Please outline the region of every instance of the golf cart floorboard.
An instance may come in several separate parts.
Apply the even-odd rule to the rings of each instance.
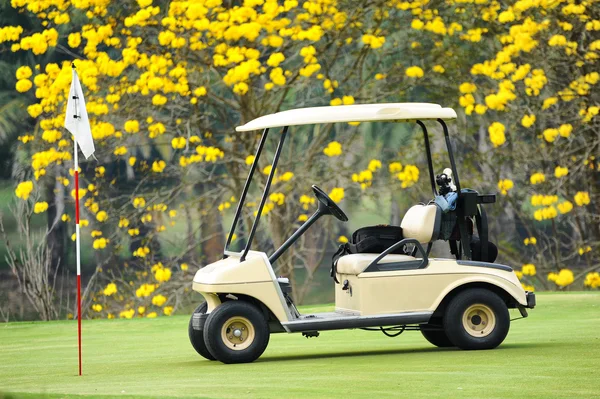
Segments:
[[[291,332],[301,332],[331,330],[360,328],[367,327],[394,326],[427,323],[433,312],[409,312],[394,314],[373,315],[363,316],[337,312],[325,312],[308,315],[303,315],[292,321],[283,324],[284,328]]]

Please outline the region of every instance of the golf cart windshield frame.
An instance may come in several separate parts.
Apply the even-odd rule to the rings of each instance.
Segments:
[[[239,256],[241,262],[245,260],[247,255],[250,250],[261,216],[263,209],[269,194],[270,189],[281,153],[290,126],[284,126],[274,156],[254,222],[252,226],[244,249],[239,252],[231,251],[228,249],[230,245],[244,205],[250,185],[261,155],[269,132],[269,128],[265,128],[260,139],[258,147],[241,195],[236,210],[224,249],[224,257],[233,256]],[[461,197],[461,192],[460,183],[447,126],[443,119],[439,118],[437,120],[441,125],[443,129],[445,140],[458,197]],[[421,128],[423,132],[430,180],[432,191],[434,197],[438,195],[435,179],[430,146],[428,132],[424,124],[420,119],[415,121]]]

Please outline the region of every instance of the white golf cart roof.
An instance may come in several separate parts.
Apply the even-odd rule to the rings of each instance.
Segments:
[[[455,111],[450,108],[442,108],[441,105],[430,103],[382,103],[380,104],[368,104],[303,108],[284,111],[260,117],[236,128],[236,131],[241,132],[276,127],[345,122],[359,122],[401,120],[455,119],[457,116]]]

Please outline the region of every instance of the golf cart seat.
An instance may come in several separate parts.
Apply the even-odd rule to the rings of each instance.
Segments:
[[[407,211],[401,223],[403,238],[412,238],[423,244],[426,244],[438,238],[441,222],[441,210],[436,204],[426,205],[419,204],[412,207]],[[337,261],[336,272],[340,274],[357,275],[363,273],[375,259],[381,255],[380,253],[357,253],[343,256]],[[419,268],[422,263],[422,259],[410,255],[394,254],[388,254],[377,263],[384,267],[376,269],[372,271],[380,271],[382,270]]]

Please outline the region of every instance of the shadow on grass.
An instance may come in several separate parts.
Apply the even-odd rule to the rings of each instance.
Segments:
[[[262,363],[279,362],[303,360],[324,360],[337,358],[378,356],[387,355],[437,354],[448,353],[452,352],[457,353],[462,353],[469,352],[454,348],[421,347],[419,348],[408,348],[388,349],[341,352],[331,352],[285,355],[278,355],[264,356],[256,360],[255,363]],[[509,351],[526,349],[527,350],[535,348],[548,348],[566,345],[565,344],[554,342],[539,342],[535,343],[526,343],[504,344],[492,351]],[[178,362],[177,365],[187,365],[208,366],[216,363],[221,364],[220,362],[211,362],[201,359],[193,361]]]

